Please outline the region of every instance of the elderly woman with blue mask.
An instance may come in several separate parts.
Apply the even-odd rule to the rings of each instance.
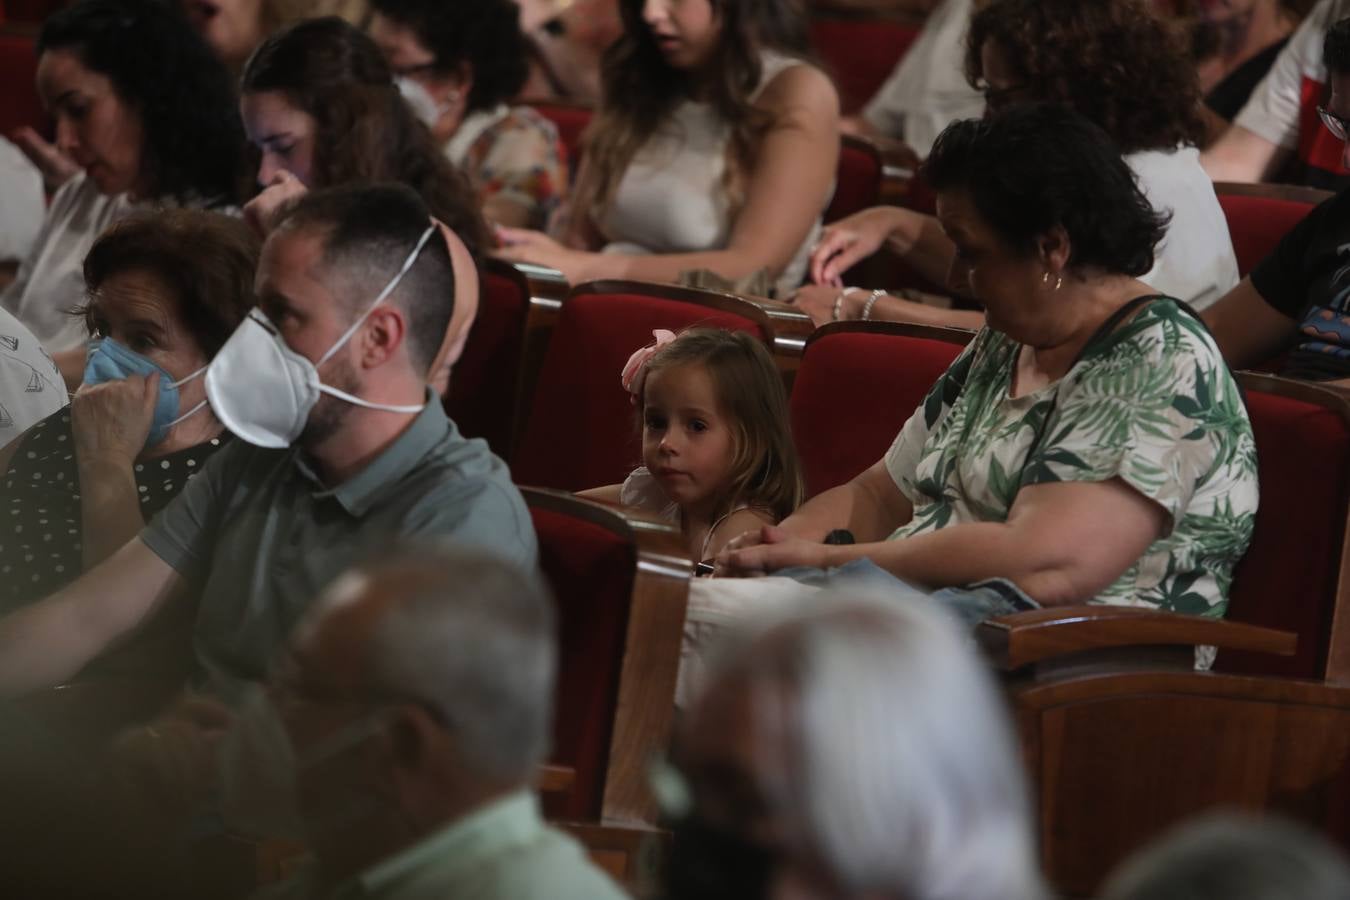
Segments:
[[[89,299],[83,311],[91,337],[84,381],[69,407],[46,418],[0,452],[0,504],[9,508],[0,522],[0,609],[6,612],[54,592],[134,537],[149,518],[166,505],[227,437],[206,400],[204,372],[208,364],[255,302],[252,285],[260,241],[242,221],[203,211],[184,209],[134,216],[116,224],[97,239],[83,264]]]

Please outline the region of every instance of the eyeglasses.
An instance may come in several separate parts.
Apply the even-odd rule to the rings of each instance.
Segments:
[[[1350,119],[1338,115],[1319,105],[1316,110],[1322,122],[1335,138],[1343,142],[1350,140]]]

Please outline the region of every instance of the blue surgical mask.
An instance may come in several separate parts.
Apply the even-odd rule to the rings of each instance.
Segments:
[[[204,367],[176,382],[171,375],[151,360],[132,351],[110,338],[99,338],[90,344],[84,376],[84,384],[95,385],[110,381],[123,380],[132,375],[148,376],[156,373],[160,375],[155,409],[145,447],[152,447],[163,441],[172,427],[206,406],[208,401],[203,400],[185,414],[179,415],[179,386],[202,375],[206,371]]]

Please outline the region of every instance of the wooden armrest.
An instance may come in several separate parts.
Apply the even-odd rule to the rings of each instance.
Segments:
[[[1013,670],[1057,657],[1105,648],[1212,645],[1219,648],[1291,656],[1297,651],[1297,634],[1211,618],[1156,611],[1148,608],[1102,605],[1085,605],[1046,608],[989,619],[978,626],[975,635],[988,656],[1002,670]]]
[[[564,793],[570,791],[575,783],[576,772],[574,767],[551,764],[545,764],[540,766],[535,779],[535,787],[541,793]]]
[[[558,308],[570,289],[570,285],[561,271],[544,266],[528,263],[513,263],[514,268],[526,277],[532,306],[546,306],[554,309]]]

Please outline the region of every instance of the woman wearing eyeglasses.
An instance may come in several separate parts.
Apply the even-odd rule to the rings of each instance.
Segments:
[[[1118,143],[1146,198],[1173,216],[1154,266],[1140,280],[1199,309],[1214,302],[1238,283],[1239,275],[1225,218],[1194,146],[1203,132],[1196,72],[1176,37],[1140,0],[996,0],[973,16],[964,61],[969,82],[985,94],[987,115],[1020,103],[1039,101],[1067,106],[1104,129]],[[886,244],[934,284],[946,284],[955,249],[934,218],[904,209],[877,206],[828,226],[811,259],[811,278],[817,285],[800,290],[796,301],[817,320],[869,318],[976,327],[983,325],[982,313],[941,310],[893,297],[844,288],[842,273]]]
[[[489,220],[502,225],[544,229],[568,182],[567,169],[557,128],[532,108],[508,105],[520,92],[529,74],[529,45],[520,25],[520,9],[510,0],[483,0],[447,4],[439,0],[374,0],[370,33],[394,72],[397,83],[415,113],[427,125],[451,162],[469,178]]]

